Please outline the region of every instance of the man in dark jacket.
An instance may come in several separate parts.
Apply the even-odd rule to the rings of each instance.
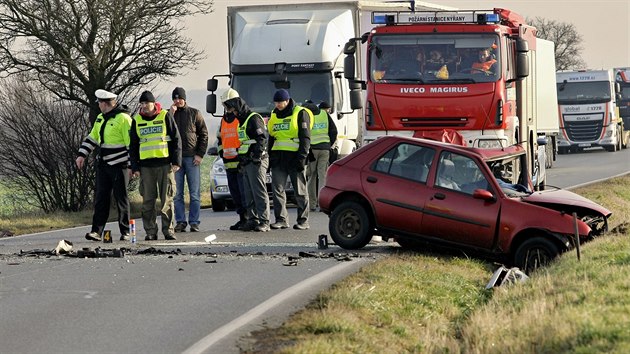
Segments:
[[[286,198],[285,187],[287,178],[291,178],[297,205],[297,222],[292,228],[299,230],[305,230],[309,228],[308,219],[309,208],[305,169],[310,147],[310,132],[312,125],[312,119],[310,111],[296,104],[285,89],[279,89],[273,96],[275,107],[268,122],[270,163],[272,176],[272,183],[274,206],[275,223],[271,224],[271,229],[283,229],[288,228],[288,213],[286,207]]]
[[[239,97],[235,97],[223,102],[226,112],[235,114],[240,122],[239,131],[240,145],[239,150],[240,170],[243,175],[243,180],[245,200],[245,206],[248,222],[239,229],[245,231],[254,230],[260,232],[270,231],[269,210],[269,200],[266,187],[267,172],[269,165],[269,159],[267,151],[268,136],[265,124],[261,115],[252,111],[243,99]]]
[[[181,137],[182,153],[182,165],[175,175],[177,190],[174,200],[175,204],[175,215],[177,223],[175,227],[175,232],[184,232],[189,223],[191,232],[199,231],[200,197],[200,186],[201,180],[200,167],[208,146],[208,131],[202,115],[198,110],[187,105],[186,100],[186,91],[180,87],[176,87],[172,93],[173,105],[170,110],[173,115]],[[185,178],[188,186],[190,201],[189,205],[188,222],[186,216],[184,194]]]
[[[156,222],[158,213],[161,218],[161,230],[166,240],[175,240],[174,231],[174,205],[173,198],[175,194],[176,186],[174,174],[181,164],[181,145],[179,133],[171,113],[163,108],[159,102],[155,102],[155,96],[149,91],[144,91],[140,97],[140,111],[134,118],[130,131],[130,157],[133,176],[141,178],[139,189],[143,200],[142,209],[142,218],[146,235],[145,240],[157,240],[158,227]],[[160,202],[159,209],[156,211],[156,200],[159,196]]]
[[[313,127],[311,131],[311,157],[307,167],[306,172],[308,184],[309,206],[311,211],[315,211],[318,203],[318,191],[325,185],[327,168],[329,164],[331,147],[335,142],[337,138],[338,132],[335,124],[328,112],[311,102],[307,102],[304,107],[310,110],[313,114]],[[326,101],[321,103],[326,107],[331,107]]]

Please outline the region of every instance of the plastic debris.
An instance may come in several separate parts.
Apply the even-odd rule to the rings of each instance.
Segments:
[[[494,272],[492,276],[485,289],[489,289],[495,287],[509,284],[525,282],[529,277],[522,271],[518,267],[508,268],[501,266]]]

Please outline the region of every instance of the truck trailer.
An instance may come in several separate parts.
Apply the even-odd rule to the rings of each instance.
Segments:
[[[624,127],[616,102],[619,89],[619,85],[616,81],[613,69],[605,70],[584,70],[557,72],[556,77],[559,108],[560,134],[558,142],[558,153],[576,152],[593,147],[602,147],[608,151],[613,152],[619,150],[623,147]]]
[[[227,11],[229,62],[230,66],[228,74],[214,75],[208,82],[207,113],[217,113],[216,91],[230,87],[236,90],[252,109],[267,119],[274,107],[272,98],[276,89],[286,88],[298,105],[310,100],[317,104],[324,100],[332,106],[331,114],[339,132],[336,146],[341,157],[355,150],[361,140],[363,111],[351,109],[349,95],[351,91],[344,77],[344,45],[347,40],[361,35],[372,28],[371,16],[374,11],[396,11],[408,9],[409,4],[403,3],[368,1],[341,1],[327,3],[304,3],[269,5],[228,6]],[[449,9],[443,6],[420,2],[416,2],[416,8],[424,10]],[[225,80],[224,86],[219,87],[219,80]],[[357,61],[361,64],[362,58],[358,57]]]
[[[346,45],[347,69],[351,68],[360,51],[356,43],[365,44],[367,80],[358,79],[358,70],[346,72],[346,77],[356,91],[366,87],[365,106],[357,93],[353,95],[352,109],[365,108],[365,140],[370,141],[381,135],[399,135],[433,139],[479,148],[497,148],[520,144],[528,151],[525,159],[510,172],[514,178],[523,181],[527,178],[535,189],[543,189],[545,184],[545,169],[553,159],[553,149],[558,128],[554,78],[555,64],[553,43],[536,37],[536,29],[526,24],[523,17],[509,10],[497,8],[490,10],[424,11],[375,12],[372,16],[373,29],[364,36],[350,40]],[[545,144],[551,144],[552,156],[547,156]],[[478,57],[483,54],[483,63]]]

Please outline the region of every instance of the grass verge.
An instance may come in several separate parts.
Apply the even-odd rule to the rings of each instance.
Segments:
[[[630,216],[630,175],[575,190],[580,194],[601,204],[614,212],[609,224],[613,231],[583,246],[581,261],[572,253],[565,254],[556,262],[534,274],[524,283],[485,290],[485,286],[496,268],[493,263],[435,253],[401,253],[375,262],[322,293],[305,309],[295,314],[280,328],[269,328],[253,334],[244,352],[267,353],[543,353],[563,353],[630,352],[630,277],[630,232],[627,221]]]

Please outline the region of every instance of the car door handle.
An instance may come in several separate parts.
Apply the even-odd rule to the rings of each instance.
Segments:
[[[379,180],[376,177],[372,176],[368,176],[367,179],[366,179],[368,183],[375,183]]]
[[[445,195],[445,194],[440,193],[436,193],[434,196],[434,198],[440,200],[444,200],[446,196]]]

